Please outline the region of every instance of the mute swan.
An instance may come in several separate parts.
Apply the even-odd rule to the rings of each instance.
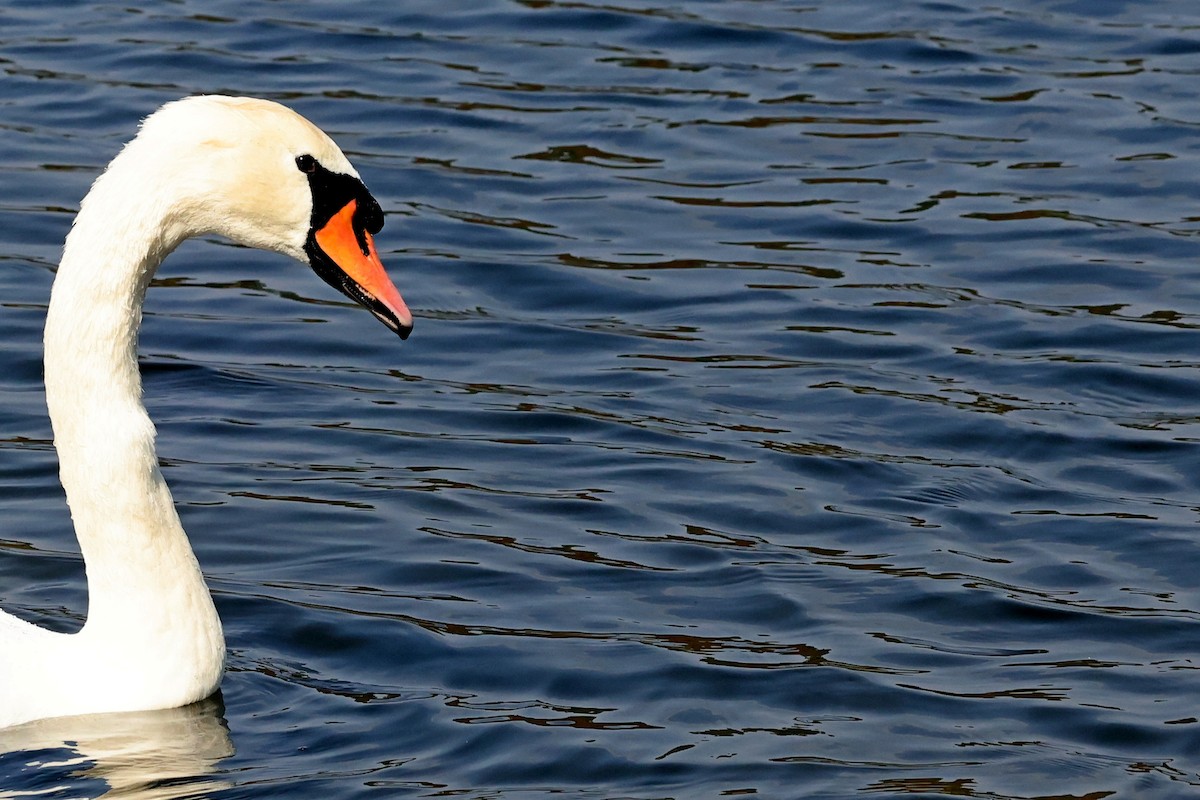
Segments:
[[[219,618],[156,461],[154,428],[142,403],[136,347],[144,293],[159,263],[185,238],[216,233],[241,244],[282,253],[311,265],[317,275],[365,307],[403,339],[412,331],[412,315],[381,265],[371,236],[383,226],[383,213],[335,142],[307,120],[277,103],[247,98],[197,96],[169,103],[144,120],[138,135],[123,148],[88,192],[68,236],[51,293],[44,336],[46,397],[60,463],[60,472],[86,569],[90,605],[85,625],[75,634],[53,633],[0,611],[0,727],[54,716],[170,708],[201,700],[216,691],[223,671],[225,648]]]

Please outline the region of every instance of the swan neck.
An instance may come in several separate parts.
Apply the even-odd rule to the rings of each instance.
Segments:
[[[159,265],[184,237],[171,234],[167,211],[160,199],[137,191],[125,191],[130,182],[121,179],[129,162],[124,151],[95,183],[83,202],[67,240],[51,293],[45,332],[45,366],[51,417],[56,423],[82,411],[74,402],[81,396],[98,399],[103,406],[125,401],[140,406],[141,389],[136,350],[146,289]]]
[[[216,612],[158,466],[154,429],[142,402],[136,346],[146,288],[163,258],[186,236],[171,223],[171,199],[144,189],[157,183],[125,149],[96,182],[83,203],[67,241],[51,293],[44,340],[46,396],[60,463],[60,473],[88,576],[89,612],[82,634],[115,659],[125,652],[155,653],[167,661],[197,659],[219,675],[223,649]]]

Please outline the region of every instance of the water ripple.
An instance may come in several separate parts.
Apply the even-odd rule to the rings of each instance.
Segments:
[[[224,619],[231,653],[223,704],[83,728],[17,732],[0,746],[0,793],[98,796],[108,785],[134,796],[299,796],[636,797],[955,795],[993,798],[1179,796],[1200,782],[1195,714],[1198,588],[1193,572],[1200,421],[1193,336],[1200,318],[1195,262],[1195,8],[1185,2],[1003,5],[737,2],[674,4],[483,0],[456,8],[434,3],[187,4],[158,8],[54,4],[0,9],[5,195],[1,202],[5,524],[0,534],[0,599],[5,607],[56,629],[77,628],[87,604],[39,387],[42,316],[64,235],[86,186],[150,109],[181,94],[220,90],[283,99],[333,133],[386,209],[379,252],[420,319],[402,348],[300,268],[242,248],[191,242],[170,258],[149,293],[141,348],[146,400],[159,427],[162,463]]]

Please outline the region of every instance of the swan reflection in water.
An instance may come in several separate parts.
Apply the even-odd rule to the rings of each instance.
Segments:
[[[117,797],[147,800],[202,797],[230,786],[215,776],[219,762],[234,755],[234,748],[224,717],[224,706],[220,693],[186,707],[157,711],[114,713],[44,719],[0,730],[0,799],[60,796],[81,797]]]

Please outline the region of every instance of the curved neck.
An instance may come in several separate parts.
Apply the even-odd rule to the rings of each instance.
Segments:
[[[114,652],[141,653],[141,657],[188,658],[195,654],[162,652],[189,638],[202,648],[213,649],[221,637],[216,612],[158,466],[154,443],[155,431],[143,405],[136,350],[144,293],[160,261],[185,237],[170,221],[170,204],[154,194],[155,177],[138,173],[128,147],[92,187],[70,232],[52,291],[44,336],[46,396],[60,462],[60,473],[87,571],[90,612],[82,634]]]

